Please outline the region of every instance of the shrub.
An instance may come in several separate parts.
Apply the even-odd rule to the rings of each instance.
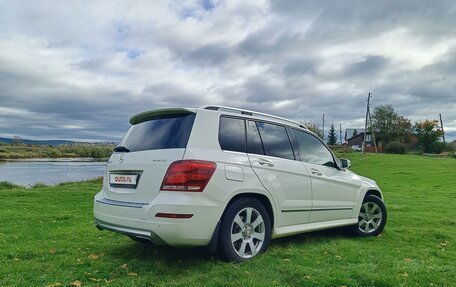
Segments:
[[[405,144],[395,141],[392,142],[387,144],[384,148],[385,153],[394,154],[405,154],[407,150],[407,146]]]
[[[13,188],[18,188],[21,186],[5,181],[0,181],[0,190],[5,189],[3,190],[15,189]]]
[[[44,151],[45,156],[49,158],[57,158],[61,156],[61,154],[59,150],[55,149],[48,149]]]
[[[428,149],[425,149],[425,152],[427,152],[439,154],[444,150],[444,143],[442,142],[435,142],[431,144],[430,145]]]
[[[449,152],[456,151],[456,141],[452,141],[454,142],[447,143],[444,150],[445,151]],[[1,148],[0,151],[1,153]]]
[[[45,184],[43,183],[35,183],[35,184],[30,187],[33,188],[38,188],[49,187]]]

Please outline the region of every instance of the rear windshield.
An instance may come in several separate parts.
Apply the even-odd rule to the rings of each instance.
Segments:
[[[132,126],[121,141],[118,146],[126,147],[131,152],[147,150],[185,148],[188,141],[195,117],[194,113],[190,114],[166,116],[149,120]]]

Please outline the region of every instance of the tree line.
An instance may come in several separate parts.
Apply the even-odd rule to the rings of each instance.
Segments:
[[[445,146],[441,140],[443,135],[443,131],[440,126],[438,120],[432,119],[427,119],[413,123],[413,125],[411,120],[397,113],[392,105],[389,104],[385,105],[380,105],[375,107],[372,116],[372,123],[376,139],[384,148],[385,152],[390,153],[404,153],[408,151],[412,151],[428,153],[439,153],[443,151]],[[334,124],[331,124],[327,138],[328,145],[335,145],[337,142],[337,132]],[[322,131],[315,122],[304,122],[305,126],[323,139]],[[356,136],[359,132],[355,130],[352,136]],[[371,132],[370,127],[368,132]]]
[[[434,119],[426,119],[412,124],[411,120],[397,113],[392,105],[378,105],[374,110],[372,117],[374,131],[384,147],[385,152],[396,153],[404,153],[409,150],[427,153],[440,153],[444,148],[444,144],[441,140],[443,133],[438,121]]]

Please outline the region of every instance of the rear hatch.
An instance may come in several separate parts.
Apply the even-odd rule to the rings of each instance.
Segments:
[[[138,114],[129,119],[132,125],[124,137],[115,149],[108,163],[103,187],[104,195],[106,199],[128,202],[149,203],[157,196],[164,176],[170,164],[175,161],[182,160],[192,128],[196,112],[186,109],[159,109]]]

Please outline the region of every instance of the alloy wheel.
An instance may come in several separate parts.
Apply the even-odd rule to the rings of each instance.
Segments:
[[[260,251],[264,243],[265,237],[265,223],[263,218],[260,213],[255,208],[247,207],[238,212],[234,218],[231,227],[231,243],[236,253],[241,257],[245,259],[253,257]]]
[[[367,234],[376,231],[382,223],[383,217],[382,211],[379,205],[373,202],[366,202],[362,204],[358,219],[358,227],[360,231]]]

